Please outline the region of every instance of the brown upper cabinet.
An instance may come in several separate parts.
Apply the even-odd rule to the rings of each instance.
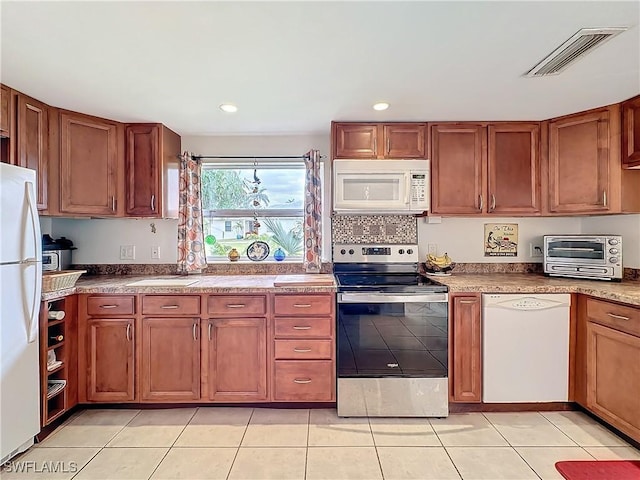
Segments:
[[[21,94],[17,94],[17,121],[16,150],[16,165],[35,170],[37,182],[37,209],[42,210],[48,210],[48,156],[49,152],[48,139],[48,122],[49,107],[38,101]]]
[[[332,158],[363,159],[394,159],[427,158],[427,123],[346,123],[332,122]]]
[[[640,95],[627,101],[622,104],[622,162],[624,167],[629,168],[636,168],[640,167]]]
[[[11,90],[4,85],[0,85],[0,136],[5,137],[10,137],[10,128],[11,106],[10,108],[11,100]]]
[[[547,209],[549,214],[607,214],[640,212],[640,169],[623,169],[621,161],[622,127],[621,105],[617,104],[543,122],[548,126],[548,202]]]
[[[510,123],[485,125],[463,123],[459,124],[431,124],[431,142],[432,210],[434,214],[456,215],[485,214],[538,215],[540,211],[540,169],[539,148],[540,128],[538,123]]]
[[[611,201],[614,195],[611,189],[610,134],[610,112],[606,108],[559,118],[549,122],[549,158],[548,162],[549,174],[549,211],[553,213],[608,212],[611,208]]]
[[[121,138],[123,126],[116,122],[71,112],[61,112],[60,120],[60,212],[64,214],[104,216],[116,216],[118,212],[118,171],[122,158]]]
[[[125,151],[126,211],[127,216],[150,217],[177,217],[178,187],[178,175],[180,147],[180,138],[177,134],[161,124],[131,124],[126,126],[125,131],[126,144]]]

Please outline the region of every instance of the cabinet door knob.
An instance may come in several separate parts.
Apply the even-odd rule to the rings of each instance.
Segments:
[[[197,341],[197,322],[194,322],[192,328],[193,337],[194,341]]]
[[[155,194],[152,194],[151,197],[151,210],[154,211],[155,211]]]
[[[496,200],[496,199],[494,194],[491,195],[492,198],[490,210],[491,211],[495,210]]]
[[[479,204],[478,208],[480,212],[481,210],[482,212],[484,204],[483,203],[483,197],[481,193],[479,196]]]
[[[126,335],[127,341],[131,341],[131,323],[129,323],[127,324]]]
[[[606,207],[607,205],[607,192],[605,191],[603,191],[603,206]]]
[[[208,324],[208,340],[211,341],[211,339],[212,325],[210,321]]]

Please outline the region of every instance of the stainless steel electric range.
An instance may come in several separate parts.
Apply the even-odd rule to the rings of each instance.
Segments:
[[[334,273],[338,282],[337,306],[337,407],[339,416],[439,417],[448,416],[448,288],[436,283],[418,273],[418,245],[333,245]]]

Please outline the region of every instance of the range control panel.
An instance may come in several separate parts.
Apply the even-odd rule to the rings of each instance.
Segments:
[[[333,244],[333,262],[338,263],[418,263],[418,244],[373,245],[352,244]]]

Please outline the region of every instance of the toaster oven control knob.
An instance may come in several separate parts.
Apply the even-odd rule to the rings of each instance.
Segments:
[[[609,262],[613,264],[618,263],[619,260],[618,257],[611,257],[609,260]]]
[[[613,255],[618,254],[619,250],[615,248],[611,248],[610,250],[609,248],[609,253],[613,254],[615,254]]]
[[[412,254],[413,252],[413,250],[411,249],[407,249],[407,254]]]
[[[399,249],[398,253],[400,254],[404,254],[404,249]]]
[[[353,249],[350,249],[348,253],[351,255],[353,255],[355,253]]]
[[[341,249],[340,252],[341,255],[345,255],[346,254],[346,250],[345,249]]]
[[[619,243],[617,239],[609,239],[608,242],[611,245],[617,245]]]

